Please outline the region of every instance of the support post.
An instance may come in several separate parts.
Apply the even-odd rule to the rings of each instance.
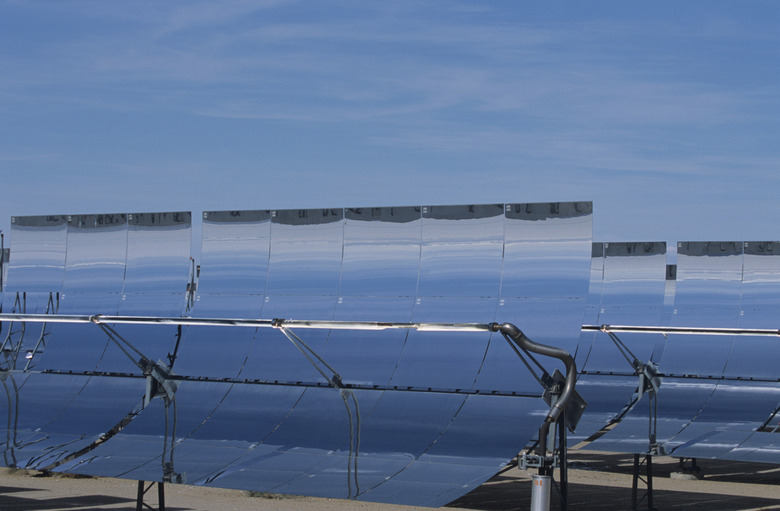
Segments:
[[[147,509],[155,511],[166,511],[164,492],[164,483],[160,482],[159,483],[151,482],[146,486],[144,481],[139,480],[137,488],[136,511],[142,511],[143,509]],[[158,507],[156,509],[144,501],[145,494],[155,485],[157,485],[158,501]]]
[[[559,418],[557,424],[559,439],[558,437],[559,447],[559,479],[561,511],[568,511],[568,484],[567,461],[567,436],[565,422],[565,410]]]
[[[648,511],[655,511],[653,504],[653,479],[652,454],[644,454],[646,455],[635,454],[634,459],[632,487],[632,511],[637,511],[642,500],[646,499]],[[639,481],[645,482],[646,491],[645,495],[638,499],[638,491]],[[644,463],[646,470],[644,478],[640,475],[641,467]],[[645,457],[641,461],[641,456]]]

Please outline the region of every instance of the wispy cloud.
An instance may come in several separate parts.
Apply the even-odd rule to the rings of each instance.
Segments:
[[[294,190],[306,168],[368,167],[375,181],[363,193],[395,187],[382,174],[400,161],[415,159],[407,176],[434,188],[437,181],[457,182],[473,194],[473,181],[452,169],[475,169],[511,181],[511,168],[535,169],[535,187],[557,191],[561,184],[545,184],[550,172],[573,189],[591,189],[585,176],[601,175],[601,183],[611,187],[617,176],[654,180],[659,189],[666,183],[709,177],[731,185],[734,172],[775,184],[780,153],[774,135],[780,127],[780,97],[776,94],[780,41],[776,29],[741,7],[662,7],[650,16],[631,6],[599,11],[598,4],[577,14],[517,3],[335,1],[324,4],[300,1],[178,2],[140,1],[122,7],[98,1],[0,3],[0,114],[0,162],[20,168],[63,168],[90,178],[102,169],[136,193],[135,180],[162,179],[167,187],[180,176],[197,175],[204,183],[217,171],[257,184],[252,168],[279,168],[296,177],[286,181],[274,173],[275,190]],[[322,143],[319,161],[307,148]],[[252,195],[234,187],[230,193]]]

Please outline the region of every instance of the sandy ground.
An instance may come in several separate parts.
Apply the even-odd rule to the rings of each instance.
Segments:
[[[678,459],[655,457],[654,462],[654,507],[658,509],[739,511],[780,510],[780,468],[769,465],[703,460],[698,461],[704,472],[704,480],[680,480],[670,477],[672,473],[680,471]],[[45,477],[38,473],[0,468],[0,510],[91,510],[135,510],[137,484],[133,481],[104,478],[76,478],[57,476]],[[315,498],[255,495],[248,492],[173,485],[165,485],[165,497],[168,511],[213,511],[217,510],[246,511],[338,510],[405,511],[431,509]],[[572,452],[570,456],[569,485],[569,510],[615,510],[630,509],[633,458],[605,453]],[[469,494],[442,509],[495,511],[528,509],[530,502],[530,473],[513,468],[494,478]],[[145,501],[157,509],[157,488],[153,486]],[[560,509],[557,498],[553,498],[552,510]],[[638,509],[647,509],[647,500],[642,500]],[[644,495],[644,485],[640,484],[640,496]]]

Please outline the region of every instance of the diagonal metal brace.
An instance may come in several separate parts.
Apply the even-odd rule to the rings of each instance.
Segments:
[[[171,369],[161,361],[153,362],[109,325],[97,321],[93,321],[108,337],[141,371],[147,379],[146,393],[144,398],[143,407],[146,407],[154,397],[161,396],[168,402],[172,401],[178,386],[175,381],[170,379]],[[131,355],[131,351],[138,355],[137,359]]]
[[[297,335],[285,326],[285,320],[281,319],[273,319],[273,327],[281,331],[287,338],[302,354],[332,387],[341,389],[345,387],[341,375],[332,367]]]
[[[577,372],[576,365],[572,356],[564,349],[537,343],[528,338],[519,328],[510,323],[494,323],[490,326],[492,331],[499,332],[509,341],[515,343],[519,347],[524,350],[541,355],[559,359],[563,362],[566,368],[566,374],[562,384],[558,398],[552,403],[550,411],[539,430],[537,449],[537,455],[546,457],[547,451],[547,438],[550,427],[565,411],[574,398]]]
[[[600,331],[608,334],[610,338],[624,357],[634,370],[634,374],[639,378],[638,386],[633,399],[637,400],[647,392],[652,392],[657,393],[661,384],[661,378],[658,373],[658,365],[650,361],[643,363],[636,356],[614,332],[609,325],[601,325]]]

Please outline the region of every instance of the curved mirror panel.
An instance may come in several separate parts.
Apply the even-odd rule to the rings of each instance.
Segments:
[[[373,490],[400,473],[436,441],[465,401],[462,396],[404,392],[353,391],[349,398],[350,408],[334,389],[309,389],[288,420],[258,448],[232,465],[209,484],[224,487],[262,487],[267,491],[311,494],[321,496],[377,500]],[[418,501],[431,491],[431,473],[418,480],[422,488],[416,492]],[[333,427],[312,430],[311,421],[326,424]],[[398,414],[399,409],[407,410],[406,414]],[[359,445],[353,442],[359,433]],[[323,446],[331,447],[328,452]]]
[[[17,454],[26,457],[25,467],[29,469],[41,469],[63,461],[67,457],[89,448],[96,443],[113,428],[117,427],[139,408],[146,384],[143,378],[99,377],[84,378],[84,381],[74,382],[64,375],[57,374],[50,378],[50,384],[69,387],[71,391],[78,390],[78,394],[66,403],[67,408],[60,413],[53,413],[52,408],[43,408],[44,412],[50,413],[49,417],[40,423],[34,434]],[[45,375],[31,375],[31,380]],[[33,406],[42,406],[40,402]]]
[[[271,228],[270,211],[266,210],[256,211],[219,211],[203,212],[203,231],[201,268],[198,289],[201,294],[224,294],[237,295],[264,294],[268,273]]]
[[[184,332],[175,362],[176,374],[204,377],[225,378],[236,378],[241,373],[256,334],[256,329],[250,328],[203,327],[189,328]],[[259,316],[263,301],[261,296],[200,295],[193,309],[192,317],[219,318],[251,318]]]
[[[469,389],[473,386],[486,351],[490,334],[481,332],[420,332],[410,331],[404,349],[395,372],[391,381],[392,385],[443,389]],[[415,305],[412,322],[491,322],[495,315],[496,299],[486,298],[418,298]]]
[[[230,384],[210,382],[177,381],[172,400],[168,403],[161,397],[153,398],[142,411],[108,442],[97,447],[81,460],[62,466],[61,471],[86,473],[151,481],[169,480],[187,482],[184,478],[188,477],[178,465],[177,449],[180,440],[198,428],[209,415],[214,411],[230,389]]]
[[[738,308],[742,284],[742,244],[738,242],[679,242],[677,250],[677,269],[675,307],[679,310],[689,308],[701,308],[708,306]],[[715,323],[700,326],[725,326],[725,324]],[[729,318],[731,326],[736,318]],[[711,318],[716,321],[721,318]]]
[[[666,283],[666,243],[654,242],[640,243],[606,243],[605,248],[601,308],[597,324],[653,326],[661,326]],[[630,360],[626,359],[609,335],[600,332],[594,336],[590,355],[582,369],[593,372],[616,372],[633,374],[634,370]],[[656,344],[662,336],[658,334],[618,333],[617,337],[639,361],[645,363],[650,361]]]
[[[744,461],[769,463],[776,464],[780,461],[780,441],[776,432],[755,432],[745,441],[725,456],[724,459],[731,459]]]
[[[737,326],[748,328],[778,329],[780,325],[780,242],[746,242],[744,246],[744,257],[741,310]],[[780,345],[776,338],[741,336],[736,338],[724,375],[731,378],[780,379],[780,368],[776,362],[780,357]]]
[[[189,484],[206,485],[230,471],[230,465],[240,459],[263,454],[274,455],[275,449],[266,447],[261,442],[277,428],[300,398],[305,388],[262,385],[183,381],[179,383],[175,403],[168,407],[169,422],[173,420],[173,415],[183,417],[183,426],[165,433],[165,408],[160,400],[153,401],[154,406],[143,411],[144,419],[121,432],[111,441],[100,447],[86,463],[75,461],[62,467],[64,471],[155,481],[162,481],[166,469],[168,477]],[[260,488],[263,481],[255,481],[253,485],[245,482],[240,488]],[[196,425],[199,413],[204,420]],[[168,464],[164,469],[163,460]]]
[[[107,349],[117,349],[110,345],[109,337],[96,324],[81,324],[51,323],[44,326],[28,324],[28,329],[37,328],[45,333],[43,337],[39,336],[40,342],[29,368],[39,370],[86,371],[94,371],[99,361]],[[120,294],[80,293],[67,293],[60,296],[58,314],[99,314],[114,315],[118,313]]]
[[[191,212],[167,212],[165,213],[134,213],[128,215],[128,235],[126,272],[123,293],[128,294],[153,293],[185,294],[191,267],[190,257],[191,233]]]
[[[503,252],[504,224],[502,215],[503,205],[489,205],[443,206],[426,206],[422,208],[422,242],[418,296],[452,296],[497,297],[500,289],[501,267]]]
[[[321,382],[325,381],[306,357],[282,332],[276,329],[263,328],[258,330],[246,363],[242,372],[242,378],[266,381],[293,382]],[[262,311],[262,318],[272,318],[322,320],[332,320],[336,306],[337,296],[272,296],[266,297]],[[315,353],[321,353],[327,343],[328,330],[305,329],[294,331]]]
[[[272,210],[271,243],[267,295],[338,295],[342,259],[344,232],[344,214],[342,209],[315,209],[310,210]]]
[[[721,327],[736,328],[739,316],[742,279],[742,244],[729,242],[678,242],[677,259],[678,259],[674,309],[671,319],[672,326]],[[733,338],[724,336],[669,335],[660,363],[661,370],[666,374],[708,376],[721,376],[732,349]]]
[[[742,306],[743,312],[740,318],[740,324],[752,328],[777,328],[777,316],[780,315],[780,242],[746,242],[744,246],[742,290]]]
[[[574,433],[567,433],[567,441],[569,446],[573,446],[587,439],[607,425],[634,404],[636,398],[635,394],[638,383],[636,376],[593,374],[581,374],[577,380],[576,391],[587,401],[587,406],[580,420]]]
[[[775,383],[746,382],[720,382],[714,393],[692,423],[665,444],[667,452],[676,456],[708,458],[722,458],[746,440],[755,431],[761,427],[780,402],[780,390]]]
[[[45,292],[60,291],[62,287],[66,252],[67,230],[67,217],[58,215],[52,216],[24,216],[11,218],[11,245],[8,280],[5,284],[4,295],[16,292]]]
[[[124,279],[128,229],[126,214],[100,214],[98,215],[76,215],[68,216],[67,253],[63,288],[65,292],[116,294],[121,293]]]
[[[599,324],[598,316],[601,309],[604,280],[604,268],[605,258],[604,243],[592,243],[590,278],[586,300],[586,310],[584,320],[584,324]]]
[[[592,242],[592,202],[564,202],[562,203],[510,204],[505,205],[505,247],[501,296],[505,298],[516,297],[580,297],[584,299],[588,292],[588,274],[591,264]]]
[[[421,207],[387,207],[385,208],[350,208],[345,211],[343,266],[341,272],[341,285],[340,292],[342,296],[401,296],[412,297],[416,295],[420,258],[421,232]]]
[[[657,442],[662,445],[678,434],[691,423],[713,393],[716,386],[712,381],[706,380],[664,378],[657,395],[658,408],[657,417]],[[649,437],[650,416],[648,395],[644,395],[638,403],[623,417],[622,421],[605,435],[588,446],[589,449],[614,452],[643,453],[648,452],[650,442]]]
[[[592,243],[590,279],[583,320],[583,324],[588,324],[592,325],[601,324],[599,318],[601,310],[601,299],[604,275],[604,243]],[[577,346],[576,352],[574,355],[578,370],[583,370],[593,344],[596,332],[582,331]]]
[[[353,384],[364,385],[388,385],[396,368],[408,335],[406,330],[363,331],[355,330],[332,330],[322,353],[323,358],[339,373],[343,381]],[[334,317],[335,321],[364,321],[411,322],[414,299],[410,297],[344,297],[339,299]],[[299,331],[305,341],[308,337],[308,331]]]
[[[441,506],[478,486],[491,477],[538,434],[537,425],[543,420],[549,410],[542,400],[510,397],[473,395],[468,397],[451,424],[428,450],[412,464],[394,477],[366,495],[368,499],[414,505]],[[492,420],[486,423],[483,418],[490,416]]]

